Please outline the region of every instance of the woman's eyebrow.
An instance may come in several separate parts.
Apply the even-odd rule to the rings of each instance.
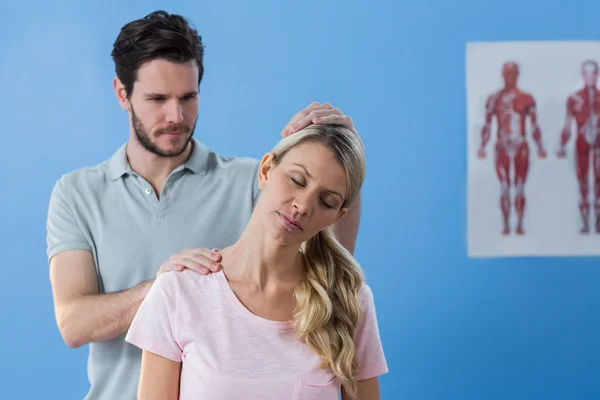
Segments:
[[[304,170],[307,176],[312,179],[313,178],[311,174],[310,174],[305,166],[301,164],[297,163],[293,163],[293,165],[300,167]],[[338,192],[333,190],[327,190],[327,192],[339,196],[344,202],[344,198],[341,193]]]

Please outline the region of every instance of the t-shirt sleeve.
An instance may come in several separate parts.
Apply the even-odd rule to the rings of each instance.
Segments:
[[[358,325],[355,338],[356,350],[358,365],[356,380],[363,380],[379,376],[388,372],[388,367],[384,353],[382,343],[380,338],[375,306],[373,293],[368,285],[364,284],[360,294],[361,303],[363,312]]]
[[[127,342],[140,348],[176,362],[181,362],[182,350],[177,341],[177,318],[176,314],[179,291],[176,282],[178,272],[166,272],[157,277],[135,316],[125,338]]]
[[[68,250],[92,250],[91,245],[82,228],[78,220],[74,211],[73,205],[70,200],[69,191],[70,190],[64,177],[57,181],[53,189],[50,197],[46,227],[47,231],[46,242],[47,240],[47,257],[49,261],[57,253]]]

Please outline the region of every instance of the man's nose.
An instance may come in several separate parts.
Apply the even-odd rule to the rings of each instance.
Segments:
[[[167,122],[171,123],[175,123],[177,124],[183,122],[183,108],[179,102],[174,100],[169,102],[165,105],[166,109],[166,116]]]

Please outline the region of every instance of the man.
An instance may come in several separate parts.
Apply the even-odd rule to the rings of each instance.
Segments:
[[[57,324],[66,343],[73,349],[89,343],[88,375],[91,386],[86,399],[136,399],[141,352],[123,340],[133,318],[158,273],[185,267],[203,273],[219,269],[220,254],[206,249],[226,247],[236,241],[246,225],[258,195],[257,176],[258,161],[247,158],[227,158],[213,152],[193,138],[198,111],[198,91],[203,73],[203,45],[197,33],[183,17],[158,11],[124,26],[114,44],[112,55],[116,68],[114,91],[121,107],[128,112],[130,123],[130,139],[111,158],[96,166],[81,168],[65,175],[56,183],[50,200],[47,226],[48,256]],[[313,123],[337,123],[353,128],[351,119],[330,106],[314,103],[294,116],[282,132],[283,137]],[[359,216],[358,206],[334,229],[340,241],[349,251],[353,251]]]
[[[510,182],[511,158],[514,171],[515,197],[514,201],[517,217],[516,234],[521,235],[525,234],[523,224],[525,205],[524,187],[527,177],[529,165],[529,147],[526,137],[526,121],[529,116],[533,132],[532,136],[538,148],[538,155],[541,159],[546,157],[546,152],[542,143],[541,131],[537,122],[536,105],[532,95],[521,90],[517,86],[519,71],[517,64],[510,62],[503,65],[502,75],[504,80],[504,87],[499,91],[489,96],[486,102],[486,110],[485,123],[481,131],[482,141],[478,154],[478,158],[486,158],[485,148],[491,136],[491,126],[493,118],[496,118],[498,127],[497,140],[495,148],[496,157],[495,161],[497,175],[501,185],[500,207],[502,212],[503,222],[502,235],[510,235],[510,226],[509,222],[511,205],[510,190]]]
[[[577,132],[576,145],[576,164],[577,176],[580,192],[580,200],[579,207],[582,220],[582,227],[579,233],[586,234],[590,233],[590,220],[589,185],[590,156],[593,160],[595,229],[596,233],[600,232],[600,119],[600,91],[597,87],[598,73],[598,64],[594,61],[588,60],[582,64],[581,71],[585,87],[568,97],[566,104],[566,119],[561,136],[560,148],[556,156],[563,159],[566,155],[565,147],[571,136],[572,123],[576,123]]]

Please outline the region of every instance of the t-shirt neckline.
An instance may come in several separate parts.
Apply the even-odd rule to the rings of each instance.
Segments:
[[[217,272],[213,272],[219,282],[222,289],[230,301],[235,310],[253,322],[274,329],[293,329],[294,325],[293,320],[287,321],[276,321],[267,319],[259,316],[253,313],[244,306],[239,299],[231,287],[222,269]]]

